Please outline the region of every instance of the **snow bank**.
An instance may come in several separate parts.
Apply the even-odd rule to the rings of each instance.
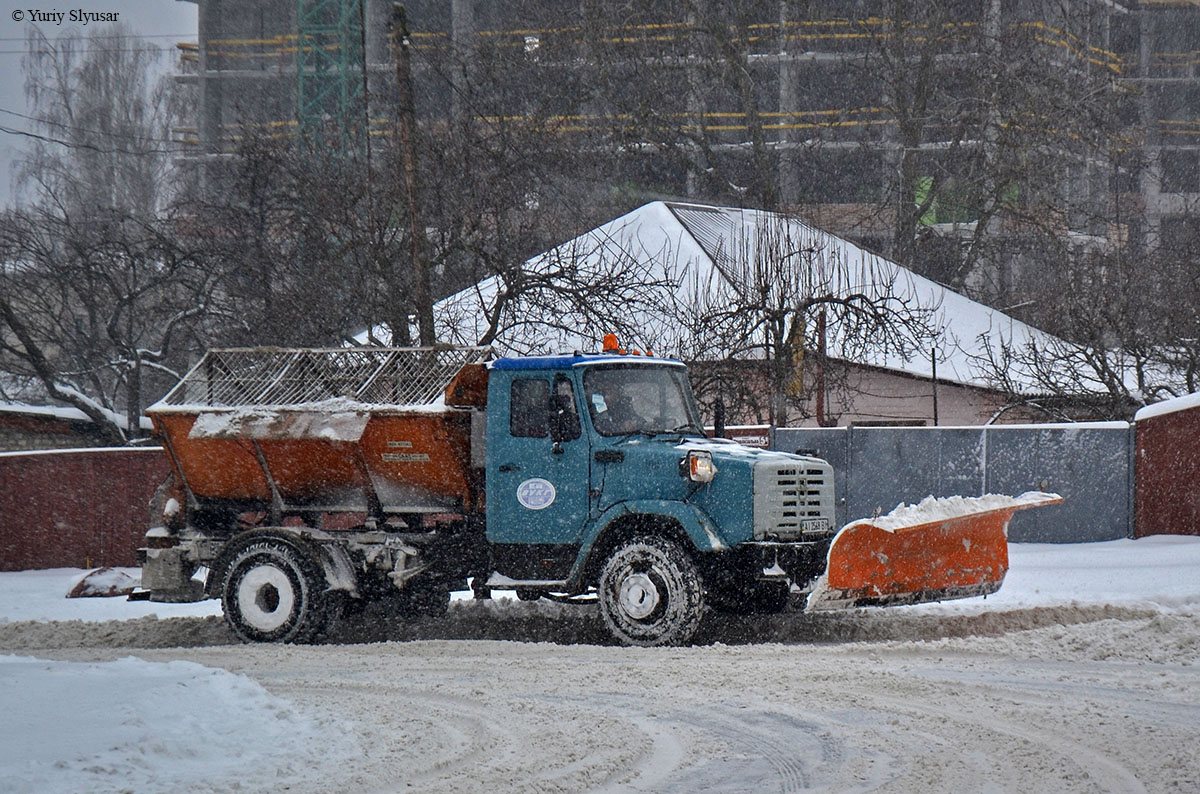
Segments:
[[[226,791],[236,788],[280,790],[297,781],[311,778],[322,764],[359,755],[346,727],[308,716],[246,677],[184,661],[153,663],[130,657],[106,663],[64,662],[0,655],[0,705],[6,716],[0,723],[0,769],[4,770],[4,791],[49,794],[88,791]]]
[[[220,615],[220,602],[215,600],[186,604],[153,603],[148,601],[131,602],[123,598],[83,598],[67,599],[66,595],[86,572],[75,568],[50,569],[0,573],[0,624],[11,621],[101,621],[157,616],[161,618],[192,616]],[[140,577],[140,568],[117,568],[131,577]]]
[[[1156,535],[1144,538],[1080,544],[1041,544],[1025,543],[1009,545],[1010,569],[1000,590],[991,596],[901,609],[924,609],[953,612],[994,610],[1077,604],[1106,604],[1146,608],[1165,613],[1200,613],[1200,537]]]
[[[892,635],[903,643],[907,641],[925,649],[954,649],[976,653],[1002,654],[1009,657],[1075,663],[1085,660],[1100,662],[1113,661],[1191,666],[1200,665],[1200,614],[1172,614],[1108,606],[1079,607],[1005,611],[997,613],[998,622],[987,616],[944,616],[938,628],[953,626],[955,621],[969,622],[970,632],[959,634],[943,630],[936,635],[923,637],[911,626],[909,636]],[[979,630],[988,626],[997,630],[991,632]]]
[[[66,594],[66,598],[101,597],[127,597],[139,584],[140,580],[124,570],[105,566],[81,575],[75,578]]]

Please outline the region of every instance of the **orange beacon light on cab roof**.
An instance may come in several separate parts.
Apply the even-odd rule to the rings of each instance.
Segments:
[[[613,333],[608,333],[603,336],[602,343],[602,352],[623,355],[628,355],[631,351],[633,355],[643,355],[639,350],[628,351],[621,349],[617,335]],[[651,357],[653,355],[652,351],[648,350],[643,354]]]

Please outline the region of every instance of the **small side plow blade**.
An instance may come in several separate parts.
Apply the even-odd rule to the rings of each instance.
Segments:
[[[837,609],[864,606],[919,603],[986,595],[998,591],[1008,569],[1007,527],[1016,510],[1061,503],[1062,496],[1031,491],[1018,497],[991,495],[976,498],[956,497],[937,499],[931,497],[914,506],[901,506],[886,516],[852,522],[841,529],[830,546],[826,569],[808,598],[806,611]]]

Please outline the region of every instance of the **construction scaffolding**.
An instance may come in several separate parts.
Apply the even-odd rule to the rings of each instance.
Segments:
[[[343,153],[362,152],[366,138],[366,114],[364,84],[364,16],[362,0],[298,0],[296,62],[297,86],[297,119],[301,135],[312,144]]]

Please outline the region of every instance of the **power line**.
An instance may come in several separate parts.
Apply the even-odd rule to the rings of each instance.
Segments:
[[[68,148],[89,150],[104,154],[144,155],[149,154],[171,154],[189,151],[188,147],[180,147],[173,149],[148,148],[137,151],[133,151],[126,149],[107,149],[88,143],[73,142],[42,135],[25,130],[0,125],[0,133],[30,138],[44,142],[57,144]]]
[[[179,147],[172,149],[144,149],[136,152],[125,150],[104,150],[92,144],[72,142],[50,137],[20,129],[0,126],[0,131],[10,134],[25,136],[70,147],[91,149],[100,152],[134,154],[167,153],[187,151],[187,147]],[[69,131],[118,139],[127,140],[135,136],[124,133],[109,132],[85,128],[32,116],[5,108],[0,108],[0,112],[49,126],[56,127]],[[179,142],[168,139],[149,136],[141,136],[141,140],[161,144],[175,144]]]
[[[194,32],[171,34],[140,34],[135,32],[127,34],[109,34],[91,33],[83,34],[73,29],[52,38],[43,34],[38,39],[52,45],[66,38],[76,40],[85,45],[89,42],[98,41],[125,41],[142,42],[149,39],[168,39],[190,43],[198,40],[198,34]],[[169,45],[153,46],[151,42],[145,42],[151,46],[128,49],[128,52],[168,52],[173,48]],[[0,49],[0,55],[23,55],[32,54],[28,48],[23,49]],[[20,37],[0,37],[0,42],[30,42],[28,35]]]

